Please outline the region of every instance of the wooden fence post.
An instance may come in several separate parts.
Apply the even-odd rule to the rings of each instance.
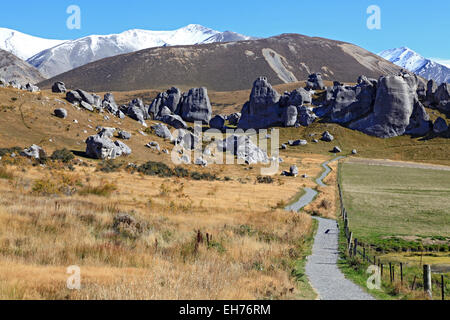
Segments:
[[[424,291],[430,296],[428,297],[432,298],[432,292],[431,273],[431,266],[429,265],[424,265],[423,268],[423,273]]]
[[[400,263],[400,272],[401,280],[401,284],[403,284],[403,263]]]
[[[357,254],[358,240],[356,237],[354,240],[353,252],[353,256],[355,256],[356,258]]]
[[[389,266],[390,276],[390,282],[391,284],[393,280],[392,277],[392,266],[391,262],[389,262]]]
[[[445,300],[445,288],[444,275],[441,275],[441,290],[442,300]]]

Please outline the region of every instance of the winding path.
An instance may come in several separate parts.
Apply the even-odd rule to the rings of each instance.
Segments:
[[[308,258],[306,266],[306,273],[312,286],[317,292],[320,300],[374,300],[374,298],[357,285],[345,278],[344,274],[338,268],[337,263],[339,254],[338,247],[338,243],[339,229],[336,221],[329,219],[314,217],[319,223],[312,250],[312,254]],[[287,207],[286,210],[290,210],[298,211],[313,201],[318,192],[310,188],[305,188],[306,194],[300,198],[297,202]],[[325,172],[315,181],[320,186],[326,186],[322,180],[332,171],[328,164],[344,157],[338,157],[333,160],[325,162],[322,166],[325,168]]]

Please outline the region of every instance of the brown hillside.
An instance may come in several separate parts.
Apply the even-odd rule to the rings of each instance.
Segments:
[[[163,88],[172,86],[189,87],[205,86],[214,91],[229,91],[249,89],[256,78],[262,75],[266,76],[273,85],[302,81],[306,79],[311,72],[322,72],[324,80],[336,80],[346,82],[354,82],[360,74],[364,74],[370,77],[378,77],[383,74],[396,73],[400,68],[360,47],[347,43],[320,38],[313,38],[296,34],[284,34],[271,38],[238,42],[208,44],[204,45],[154,48],[117,56],[94,62],[42,82],[40,86],[48,88],[56,81],[63,81],[70,87],[77,87],[92,91],[126,91],[153,88]]]

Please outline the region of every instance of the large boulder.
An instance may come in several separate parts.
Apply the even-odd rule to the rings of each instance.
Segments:
[[[182,96],[181,92],[177,87],[173,87],[165,92],[159,93],[157,97],[154,99],[149,108],[149,113],[152,114],[155,119],[159,119],[157,118],[160,117],[160,112],[163,107],[167,107],[172,113],[176,113],[180,103]]]
[[[153,126],[152,127],[152,128],[154,132],[158,137],[168,140],[172,141],[173,139],[172,135],[170,131],[166,125],[162,124],[157,124]]]
[[[101,103],[102,108],[111,113],[112,114],[117,116],[118,112],[119,112],[119,108],[115,101],[115,99],[112,93],[106,93],[104,96],[103,100]]]
[[[294,127],[297,122],[298,114],[297,107],[292,105],[285,108],[284,107],[283,114],[283,125],[286,127]]]
[[[226,121],[224,116],[220,115],[216,115],[216,116],[212,118],[209,124],[210,126],[210,128],[221,130],[223,130],[225,127],[225,123]]]
[[[96,159],[104,159],[102,160],[110,159],[114,159],[122,155],[127,155],[131,154],[131,149],[121,141],[114,142],[109,138],[105,136],[101,136],[97,134],[89,137],[86,141],[86,156]]]
[[[439,117],[435,122],[433,126],[433,132],[437,134],[443,133],[447,131],[449,128],[445,120],[441,117]]]
[[[79,103],[83,100],[80,94],[76,91],[68,91],[66,94],[66,100],[71,103]]]
[[[142,123],[149,119],[148,109],[144,104],[142,100],[138,98],[131,101],[128,106],[124,106],[121,111],[122,111],[128,116],[133,119]]]
[[[38,92],[40,91],[39,87],[36,86],[30,83],[27,83],[25,86],[25,90],[29,91],[30,92]]]
[[[297,115],[298,113],[297,122],[298,124],[306,127],[312,124],[317,118],[317,117],[314,113],[312,108],[304,106],[300,106],[298,107],[297,108]]]
[[[22,156],[23,156],[36,159],[45,159],[47,156],[45,151],[39,146],[34,144],[28,148],[24,149],[20,154]]]
[[[429,80],[427,84],[426,99],[427,104],[434,104],[435,100],[434,99],[434,95],[436,91],[438,86],[434,80]]]
[[[308,91],[303,88],[299,88],[291,92],[287,92],[282,96],[280,100],[280,104],[282,107],[293,106],[300,106],[306,104],[311,104],[312,102],[312,96],[311,92]]]
[[[159,120],[167,124],[176,129],[187,129],[188,126],[187,125],[181,117],[177,115],[165,115]]]
[[[62,82],[55,82],[52,87],[52,92],[55,93],[66,93],[67,91],[67,90],[64,83]]]
[[[333,135],[332,135],[327,131],[325,131],[322,135],[321,140],[327,142],[332,142],[334,139]]]
[[[78,93],[82,100],[83,101],[91,105],[95,105],[96,103],[96,101],[93,95],[87,92],[80,89],[77,89],[76,92]]]
[[[345,124],[358,119],[367,114],[371,111],[376,94],[376,86],[371,82],[367,80],[365,81],[360,79],[360,83],[355,86],[335,86],[331,98],[331,99],[325,102],[330,106],[329,113],[330,122]]]
[[[59,108],[54,110],[54,115],[59,118],[63,119],[67,118],[68,114],[67,110],[63,108]]]
[[[196,88],[190,89],[188,93],[183,94],[181,105],[178,113],[179,113],[184,120],[190,122],[200,121],[205,124],[209,124],[212,114],[212,109],[207,90],[207,89],[203,87],[201,88]]]
[[[228,116],[228,120],[229,124],[233,126],[237,126],[241,117],[241,113],[234,113]]]
[[[417,99],[414,104],[413,111],[409,121],[409,124],[405,130],[405,134],[416,136],[424,136],[430,131],[432,127],[432,123],[429,116],[426,111],[424,107]]]
[[[255,145],[248,136],[244,135],[233,135],[225,139],[217,142],[217,149],[222,152],[229,152],[234,155],[239,159],[244,160],[247,164],[268,163],[269,159],[267,153]]]
[[[324,83],[322,79],[322,77],[320,73],[309,74],[308,80],[306,84],[306,89],[309,90],[324,90],[325,88]]]
[[[437,89],[434,95],[434,100],[436,104],[440,104],[442,102],[446,102],[450,101],[450,83],[442,83]]]
[[[198,136],[187,130],[183,129],[178,129],[176,132],[177,134],[174,140],[174,144],[181,146],[185,149],[188,150],[192,150],[196,149],[201,148],[200,140]]]
[[[238,124],[238,127],[244,129],[262,129],[282,125],[282,111],[279,105],[280,96],[272,86],[270,85],[265,77],[260,77],[254,82],[252,91],[250,97],[250,99],[244,106],[241,113],[241,118]]]
[[[377,93],[373,108],[373,112],[366,117],[350,124],[349,128],[363,132],[370,135],[385,138],[399,136],[404,134],[409,124],[414,109],[414,105],[417,100],[417,77],[407,74],[396,76],[391,75],[379,78]]]

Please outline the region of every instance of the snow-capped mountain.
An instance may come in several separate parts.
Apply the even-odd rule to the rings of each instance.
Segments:
[[[2,49],[13,54],[23,60],[26,60],[36,54],[44,50],[56,46],[66,41],[64,40],[55,40],[47,39],[36,37],[29,35],[10,29],[4,28],[0,28],[0,49]]]
[[[129,30],[119,34],[103,35],[92,35],[76,40],[68,41],[39,53],[27,60],[27,62],[34,66],[46,77],[52,77],[83,65],[105,58],[121,54],[133,52],[149,48],[165,46],[188,45],[217,42],[246,40],[251,38],[239,34],[228,32],[223,33],[198,25],[192,24],[177,30],[167,31]]]
[[[432,60],[425,58],[419,54],[412,50],[406,47],[402,47],[393,49],[386,50],[378,54],[378,55],[387,60],[403,68],[415,73],[420,76],[427,79],[432,79],[440,83],[445,82],[450,83],[450,68],[447,67]]]
[[[258,39],[255,37],[251,37],[230,31],[226,31],[221,33],[216,34],[205,40],[201,43],[207,44],[206,43],[227,42],[243,41],[248,40],[254,40]]]

